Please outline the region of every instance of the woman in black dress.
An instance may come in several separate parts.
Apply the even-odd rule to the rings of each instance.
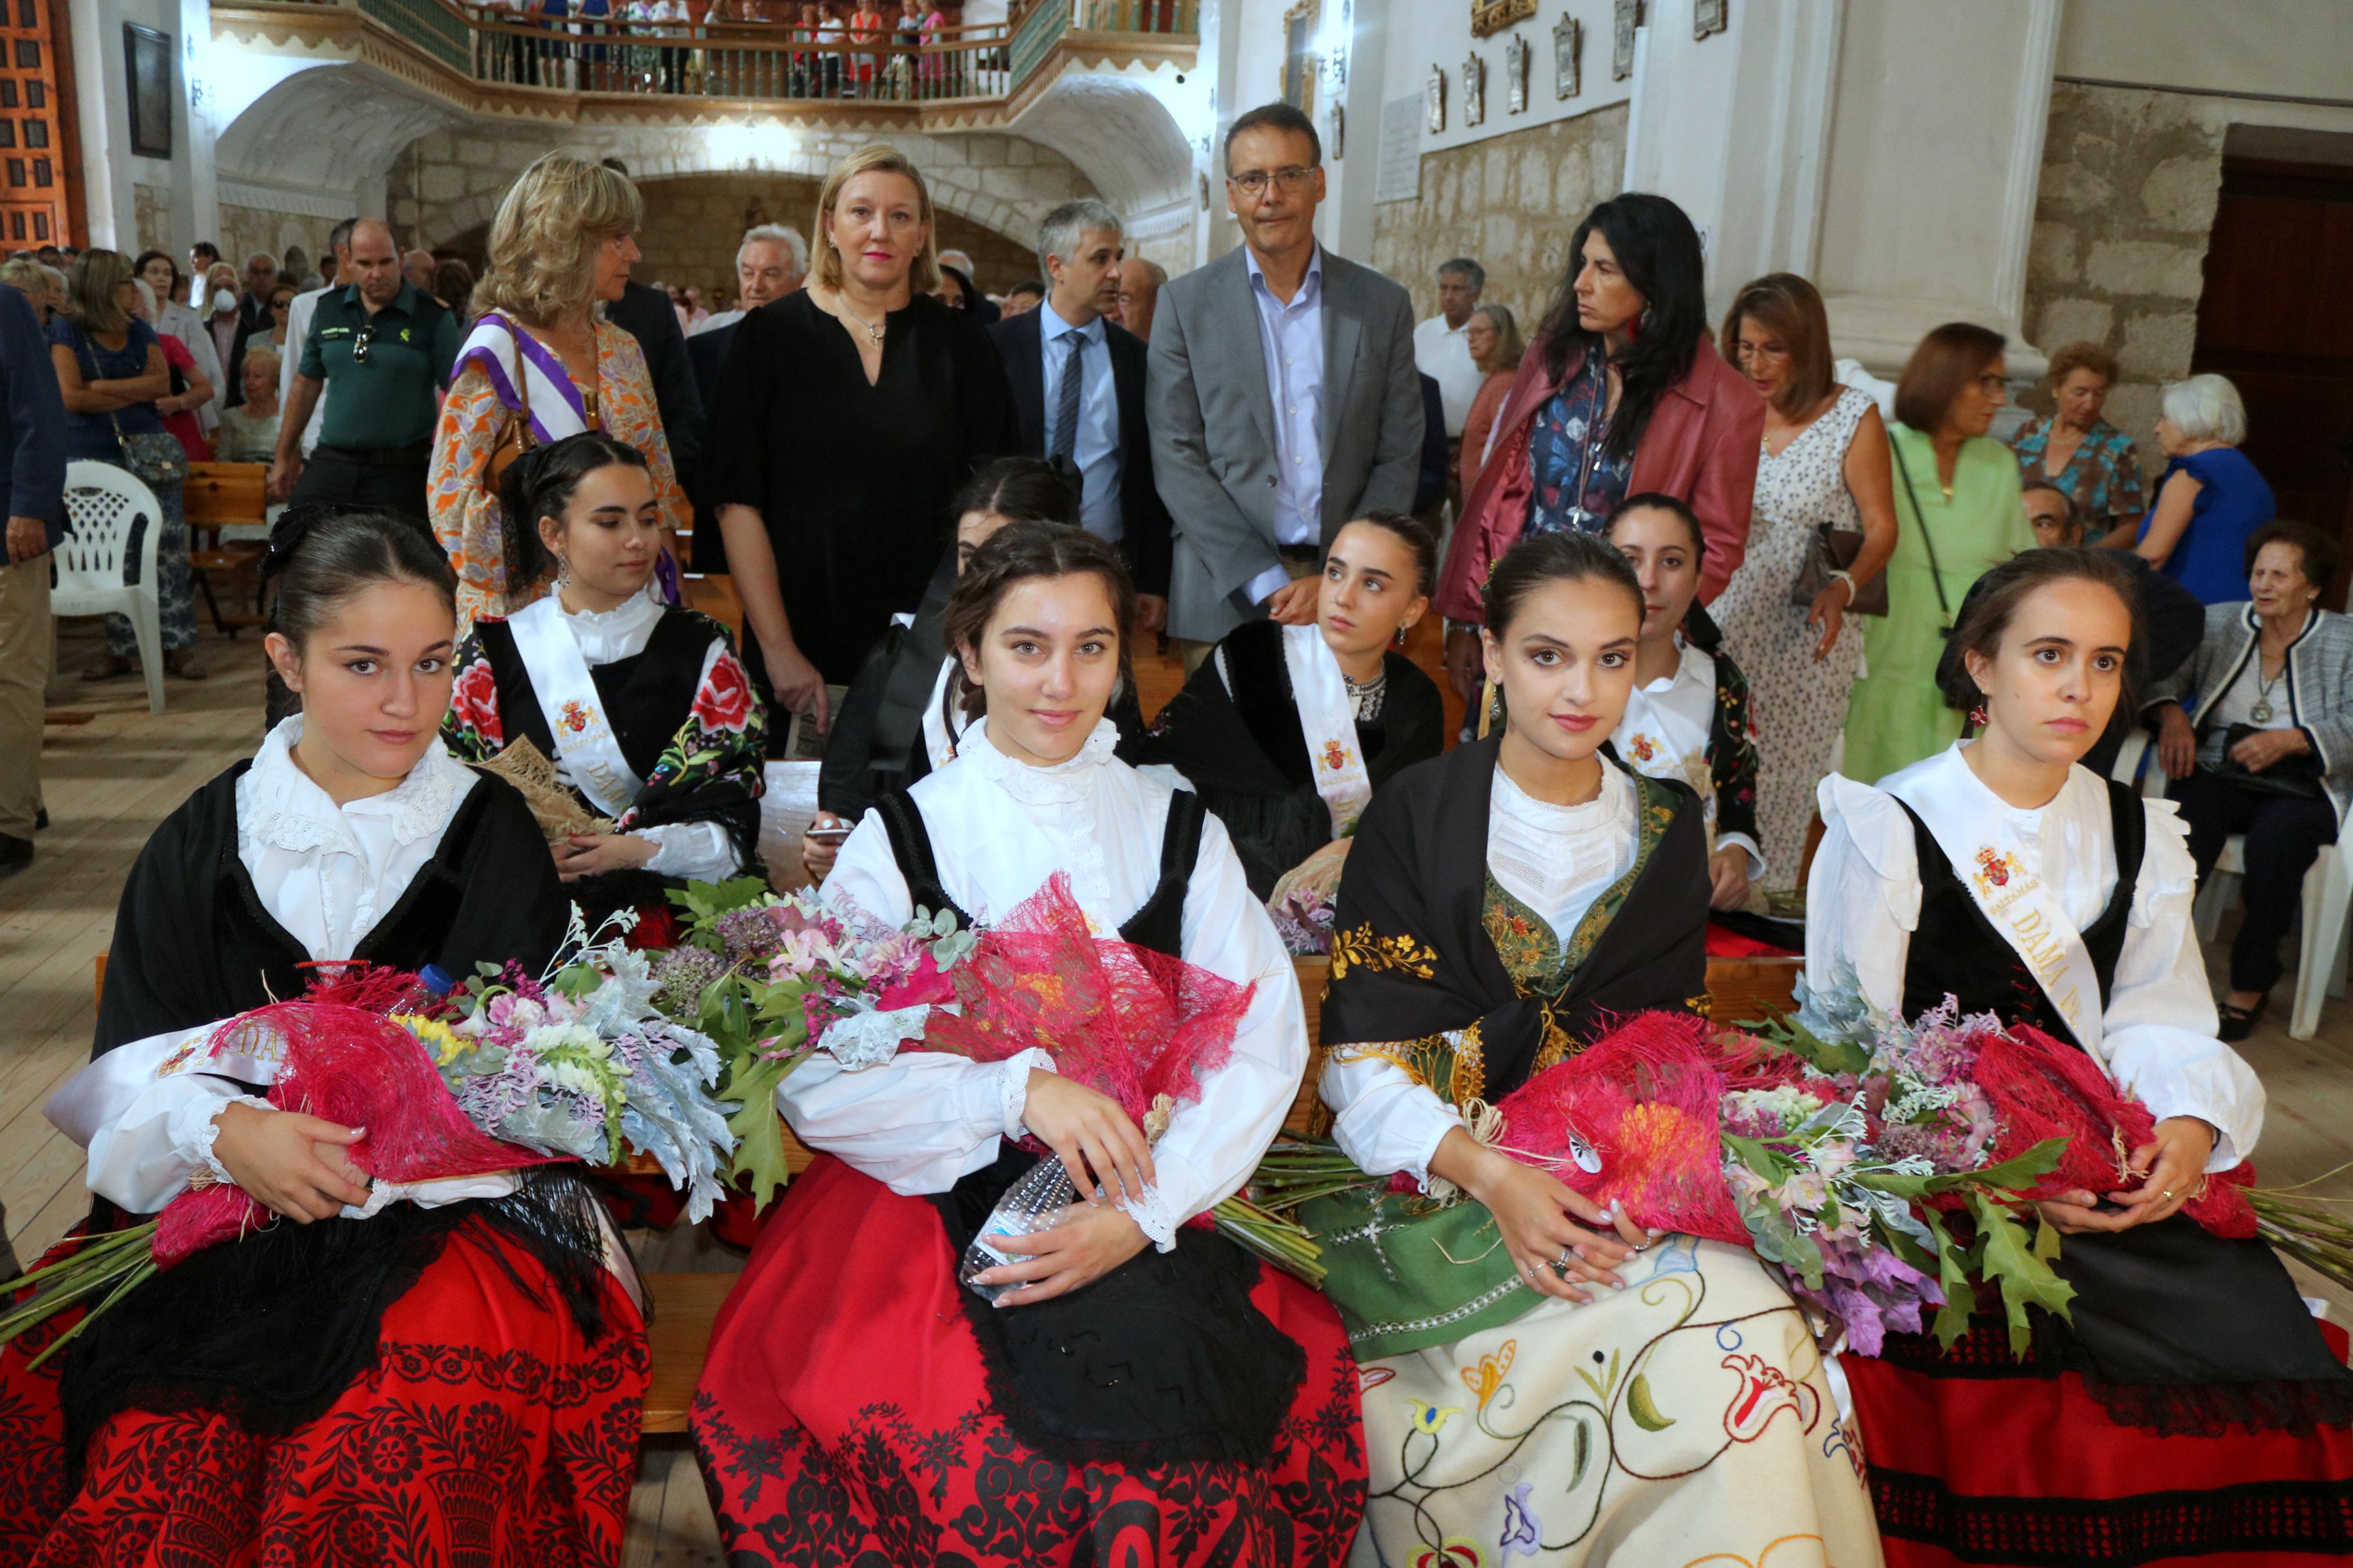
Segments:
[[[977,321],[929,297],[939,278],[933,245],[933,207],[919,171],[894,148],[875,144],[839,163],[819,194],[815,265],[808,287],[743,319],[723,374],[710,440],[711,492],[749,629],[745,651],[757,678],[771,682],[783,708],[826,720],[826,686],[848,684],[893,613],[914,610],[949,533],[951,497],[983,458],[1016,450],[1018,440],[1008,388],[993,346]]]

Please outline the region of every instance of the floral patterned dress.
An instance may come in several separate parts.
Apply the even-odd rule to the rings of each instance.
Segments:
[[[507,524],[501,501],[486,479],[488,460],[514,418],[480,364],[469,364],[452,384],[442,406],[428,472],[428,506],[434,529],[459,577],[458,607],[461,627],[478,617],[502,616],[543,595],[546,584],[511,582]],[[636,340],[626,331],[600,318],[595,321],[598,379],[594,405],[596,426],[647,456],[664,526],[672,534],[691,529],[691,511],[676,478],[645,358]]]
[[[1820,635],[1807,626],[1807,609],[1790,602],[1789,593],[1818,528],[1861,529],[1859,509],[1846,484],[1842,466],[1860,423],[1874,404],[1869,395],[1850,388],[1778,454],[1761,454],[1747,556],[1709,611],[1748,684],[1749,716],[1756,734],[1756,820],[1768,889],[1795,887],[1818,781],[1830,773],[1862,659],[1864,617],[1848,615],[1827,661],[1813,658]]]

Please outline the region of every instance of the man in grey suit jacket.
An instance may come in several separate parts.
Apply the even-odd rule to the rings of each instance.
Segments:
[[[1314,567],[1322,550],[1346,522],[1372,510],[1408,510],[1413,500],[1425,423],[1412,349],[1413,316],[1407,290],[1377,273],[1320,250],[1312,226],[1325,187],[1317,133],[1305,115],[1280,102],[1242,114],[1227,133],[1228,204],[1243,229],[1244,247],[1164,287],[1153,323],[1147,384],[1155,480],[1175,524],[1168,631],[1187,644],[1187,661],[1244,620],[1268,615],[1293,625],[1314,618]]]

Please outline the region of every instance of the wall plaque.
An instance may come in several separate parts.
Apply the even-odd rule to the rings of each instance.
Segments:
[[[1471,0],[1471,28],[1474,37],[1485,37],[1516,23],[1533,18],[1537,13],[1537,0]]]

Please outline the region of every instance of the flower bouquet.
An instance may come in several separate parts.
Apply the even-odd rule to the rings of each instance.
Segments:
[[[721,1090],[735,1103],[728,1126],[735,1142],[729,1177],[748,1186],[756,1205],[764,1209],[790,1178],[775,1094],[786,1077],[821,1041],[852,1063],[888,1059],[900,1044],[923,1037],[930,1003],[941,997],[941,977],[969,954],[976,939],[948,913],[922,910],[898,931],[850,926],[825,910],[804,891],[777,896],[758,878],[695,884],[670,896],[685,916],[679,946],[657,957],[652,973],[655,1005],[712,1040],[721,1068]]]
[[[575,913],[569,941],[545,980],[488,965],[458,988],[444,977],[347,964],[322,975],[304,997],[248,1011],[185,1042],[157,1068],[159,1075],[212,1070],[244,1079],[269,1076],[268,1103],[366,1130],[344,1156],[372,1182],[369,1203],[353,1218],[436,1186],[441,1196],[491,1195],[498,1184],[453,1192],[442,1184],[490,1177],[565,1160],[607,1163],[632,1148],[656,1158],[700,1218],[717,1194],[717,1166],[730,1152],[724,1110],[709,1093],[719,1066],[711,1041],[655,1012],[648,963],[616,936],[591,945]],[[200,1250],[268,1224],[274,1217],[241,1189],[200,1172],[153,1221],[83,1240],[72,1253],[13,1282],[31,1289],[0,1315],[0,1343],[16,1337],[70,1304],[98,1297],[93,1311],[42,1352],[43,1359],[144,1279]]]
[[[1833,1337],[1873,1354],[1888,1332],[1932,1330],[1947,1346],[1968,1331],[1980,1279],[1999,1288],[2014,1353],[2025,1352],[2030,1304],[2064,1315],[2073,1291],[2051,1268],[2060,1237],[2030,1209],[2033,1199],[2084,1184],[2084,1149],[2100,1163],[2094,1183],[2114,1184],[2114,1149],[2147,1140],[2147,1110],[2118,1096],[2082,1054],[2028,1029],[2004,1031],[1992,1017],[1960,1018],[1949,1005],[1911,1024],[1874,1015],[1852,996],[1811,997],[1797,1019],[1725,1033],[1686,1015],[1648,1014],[1627,1020],[1577,1056],[1538,1072],[1496,1105],[1466,1107],[1473,1137],[1549,1173],[1598,1203],[1618,1202],[1638,1223],[1752,1247]],[[1329,1142],[1285,1139],[1269,1152],[1244,1196],[1278,1221],[1311,1199],[1384,1182],[1410,1190],[1410,1179],[1366,1176]],[[1430,1202],[1453,1201],[1441,1183]]]
[[[734,1169],[764,1205],[788,1179],[774,1094],[787,1074],[817,1049],[854,1068],[886,1062],[905,1046],[997,1063],[1035,1047],[1050,1052],[1057,1072],[1115,1099],[1147,1132],[1163,1124],[1176,1103],[1198,1099],[1200,1078],[1223,1063],[1256,991],[1167,955],[1099,934],[1060,874],[985,932],[958,928],[952,912],[922,910],[897,931],[839,918],[800,894],[778,897],[755,884],[697,885],[674,897],[690,915],[683,943],[655,964],[659,999],[718,1041],[729,1095],[742,1103],[732,1124],[739,1138]]]

